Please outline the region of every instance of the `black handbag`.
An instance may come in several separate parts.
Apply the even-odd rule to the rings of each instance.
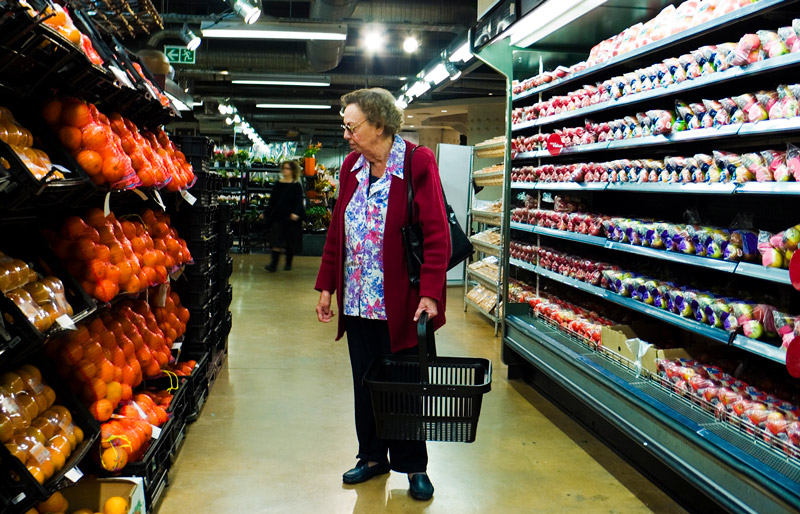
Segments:
[[[413,222],[414,208],[414,196],[412,180],[412,165],[413,155],[418,147],[414,147],[408,155],[404,170],[408,191],[408,225],[402,228],[402,233],[407,260],[410,281],[412,285],[418,286],[420,281],[421,266],[424,262],[423,251],[423,244],[424,238],[421,226]],[[447,269],[451,269],[470,257],[474,252],[473,245],[459,224],[454,211],[447,201],[442,187],[442,192],[451,241],[451,254]]]

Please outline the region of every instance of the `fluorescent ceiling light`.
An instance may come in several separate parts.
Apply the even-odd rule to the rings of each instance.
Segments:
[[[419,97],[426,93],[431,87],[430,83],[426,81],[422,80],[416,82],[405,94],[410,98]]]
[[[274,85],[297,86],[322,87],[327,87],[331,85],[329,80],[322,81],[286,80],[281,80],[277,79],[273,80],[247,79],[239,79],[237,80],[232,80],[232,84],[249,85]]]
[[[329,109],[332,107],[329,105],[311,104],[274,104],[265,103],[261,104],[256,104],[256,108],[273,109],[316,109],[321,110],[325,109]]]
[[[416,38],[412,36],[408,36],[403,43],[403,48],[406,53],[414,53],[420,46],[419,42]]]
[[[461,77],[462,73],[452,62],[446,62],[445,65],[451,81],[454,81]]]
[[[202,36],[209,38],[255,39],[300,40],[333,40],[344,41],[347,37],[347,25],[335,24],[301,23],[274,23],[270,24],[264,23],[249,25],[240,23],[222,22],[218,23],[206,22],[201,25]]]
[[[440,63],[432,70],[423,77],[426,82],[433,82],[437,85],[450,76],[447,69],[443,63]]]
[[[473,56],[471,51],[469,42],[466,42],[461,46],[449,57],[449,61],[454,63],[459,62],[466,62],[470,60]]]
[[[532,45],[606,2],[608,0],[576,0],[578,1],[564,2],[548,1],[536,8],[512,26],[510,30],[510,45],[526,48]]]

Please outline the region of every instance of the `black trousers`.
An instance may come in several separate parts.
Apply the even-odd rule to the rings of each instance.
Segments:
[[[378,438],[369,388],[362,381],[373,359],[379,358],[391,353],[388,322],[379,320],[373,320],[357,317],[345,316],[344,320],[353,375],[356,430],[359,443],[358,459],[382,463],[387,462],[387,451],[391,467],[394,471],[403,473],[426,472],[428,459],[425,441],[382,440]],[[398,353],[417,355],[417,348],[415,347]]]

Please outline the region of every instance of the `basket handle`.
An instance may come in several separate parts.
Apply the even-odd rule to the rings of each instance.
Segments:
[[[420,316],[417,327],[418,348],[420,364],[420,381],[423,385],[428,383],[428,357],[436,357],[436,352],[434,334],[432,324],[428,318],[428,313],[424,310]]]

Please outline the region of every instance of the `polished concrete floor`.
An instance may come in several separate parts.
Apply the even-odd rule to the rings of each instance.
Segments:
[[[437,335],[439,355],[482,356],[493,360],[493,389],[484,399],[476,443],[429,443],[430,462],[428,471],[437,491],[432,501],[420,503],[407,496],[407,476],[393,473],[356,486],[343,486],[340,474],[354,465],[357,448],[353,425],[351,380],[346,342],[334,342],[334,326],[318,323],[314,311],[318,294],[312,289],[319,258],[297,258],[294,271],[269,274],[263,268],[266,256],[235,256],[233,313],[234,325],[229,341],[229,357],[199,419],[189,427],[185,443],[170,475],[170,484],[158,510],[158,514],[257,513],[480,513],[579,512],[583,514],[606,513],[682,512],[679,506],[598,441],[522,382],[508,380],[500,357],[501,339],[493,337],[493,327],[474,312],[463,313],[462,288],[450,288],[448,323]]]

